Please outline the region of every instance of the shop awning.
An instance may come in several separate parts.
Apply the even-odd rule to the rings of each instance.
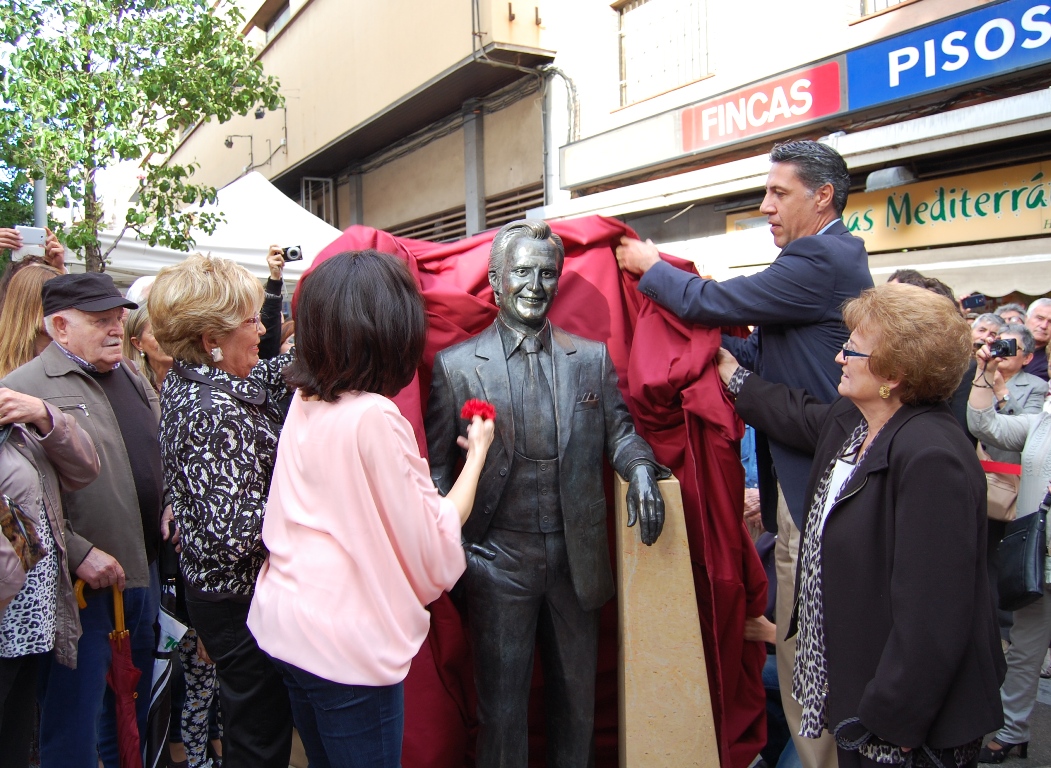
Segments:
[[[976,293],[997,297],[1017,292],[1032,296],[1039,296],[1051,292],[1051,236],[1030,239],[870,255],[870,269],[876,282],[885,281],[896,269],[913,268],[927,276],[940,279],[952,288],[957,295]]]
[[[896,269],[911,268],[946,282],[958,296],[978,292],[997,297],[1017,291],[1030,296],[1039,296],[1051,292],[1051,235],[1044,237],[970,245],[870,254],[869,262],[874,282],[885,282]],[[661,251],[694,261],[701,273],[721,280],[762,270],[778,255],[767,227],[758,228],[691,240],[658,244]]]

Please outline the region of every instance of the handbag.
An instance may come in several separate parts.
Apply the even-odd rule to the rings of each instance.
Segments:
[[[10,543],[19,560],[24,572],[28,573],[46,554],[40,540],[36,525],[29,515],[24,512],[19,505],[4,494],[0,499],[0,530]]]
[[[977,448],[977,453],[987,480],[987,515],[989,519],[1007,522],[1015,520],[1017,512],[1016,505],[1020,482],[1021,465],[992,461],[979,441]]]
[[[1047,548],[1045,528],[1048,510],[1051,505],[1051,493],[1047,493],[1037,512],[1014,520],[1007,524],[1005,535],[998,548],[999,566],[999,605],[1002,610],[1013,611],[1031,604],[1043,596],[1045,567]]]

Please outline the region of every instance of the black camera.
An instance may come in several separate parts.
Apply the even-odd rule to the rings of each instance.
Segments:
[[[1017,340],[1013,338],[995,339],[989,346],[989,358],[1003,358],[1017,355]]]
[[[302,253],[301,246],[290,246],[282,249],[283,258],[286,262],[302,260]]]

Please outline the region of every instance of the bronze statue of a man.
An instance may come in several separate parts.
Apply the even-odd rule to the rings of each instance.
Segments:
[[[480,768],[525,768],[527,761],[527,710],[535,645],[538,641],[545,677],[548,763],[553,768],[585,768],[592,752],[599,609],[614,593],[603,486],[603,455],[630,484],[628,496],[629,526],[639,519],[642,541],[651,545],[661,533],[665,510],[656,480],[669,472],[657,463],[649,446],[638,436],[617,386],[617,377],[605,344],[569,334],[546,320],[556,293],[565,255],[562,242],[543,221],[524,220],[505,225],[493,239],[488,274],[500,310],[496,321],[479,335],[437,354],[425,427],[432,473],[437,489],[447,493],[456,478],[461,452],[455,440],[467,430],[459,411],[468,399],[487,400],[496,407],[496,437],[487,455],[472,512],[462,531],[469,558],[465,582],[478,699],[479,739],[476,762]]]

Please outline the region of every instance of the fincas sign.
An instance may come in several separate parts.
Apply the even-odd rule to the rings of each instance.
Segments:
[[[749,86],[690,106],[681,110],[682,152],[690,153],[775,132],[839,112],[842,101],[840,89],[840,62],[833,60],[817,66],[796,71]]]

